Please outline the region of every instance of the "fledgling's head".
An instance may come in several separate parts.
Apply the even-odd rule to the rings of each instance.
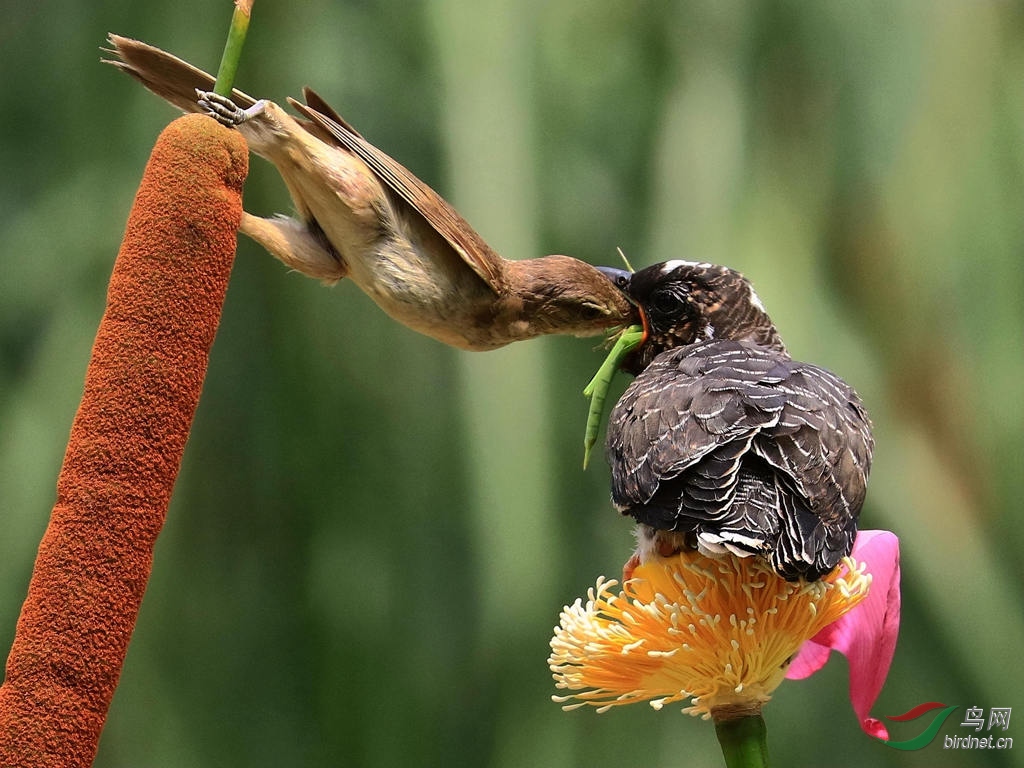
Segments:
[[[605,268],[600,269],[639,309],[645,332],[644,342],[625,360],[623,368],[632,374],[640,373],[660,352],[708,340],[747,340],[769,348],[785,351],[784,345],[764,307],[749,281],[738,272],[727,267],[698,262],[671,260],[632,273],[624,270]]]

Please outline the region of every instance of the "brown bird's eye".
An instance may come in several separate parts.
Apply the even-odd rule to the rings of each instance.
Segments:
[[[595,320],[604,316],[609,313],[605,308],[600,305],[587,302],[581,305],[580,308],[580,314],[585,318]]]

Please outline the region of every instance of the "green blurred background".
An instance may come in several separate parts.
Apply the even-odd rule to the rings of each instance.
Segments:
[[[795,356],[835,369],[861,392],[875,420],[878,447],[863,525],[896,530],[903,543],[903,628],[893,668],[875,713],[896,715],[923,701],[1018,709],[1005,736],[1019,735],[1017,751],[982,753],[890,750],[861,734],[847,700],[845,663],[837,655],[818,677],[784,684],[766,710],[771,751],[779,765],[979,766],[1019,764],[1024,741],[1021,491],[1024,357],[1024,5],[1008,2],[624,2],[620,0],[258,3],[237,85],[277,101],[312,84],[368,137],[446,195],[501,253],[517,259],[556,251],[615,266],[620,245],[638,267],[673,257],[727,263],[751,277]],[[615,575],[631,550],[630,526],[609,506],[607,466],[580,469],[585,403],[579,391],[602,358],[593,341],[552,337],[481,355],[453,351],[391,322],[349,283],[328,289],[285,269],[243,238],[209,374],[147,593],[96,766],[719,766],[722,761],[710,723],[640,705],[602,715],[553,705],[546,646],[560,610],[603,574]],[[55,491],[54,486],[128,209],[152,142],[175,112],[97,59],[108,30],[147,40],[210,70],[220,60],[230,3],[39,0],[5,4],[0,32],[0,264],[0,651],[6,653]],[[269,164],[254,158],[245,204],[253,213],[289,212],[287,193]],[[893,738],[911,738],[923,729],[921,722],[893,726]]]

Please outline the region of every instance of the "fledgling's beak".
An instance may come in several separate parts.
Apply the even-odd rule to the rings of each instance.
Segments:
[[[633,273],[626,270],[616,268],[604,267],[597,267],[598,271],[605,275],[613,284],[629,297],[629,284]]]

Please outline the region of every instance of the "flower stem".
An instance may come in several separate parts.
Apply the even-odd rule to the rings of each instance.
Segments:
[[[727,768],[769,768],[766,739],[766,727],[759,708],[739,710],[731,707],[721,707],[712,710],[717,736],[723,752]]]

